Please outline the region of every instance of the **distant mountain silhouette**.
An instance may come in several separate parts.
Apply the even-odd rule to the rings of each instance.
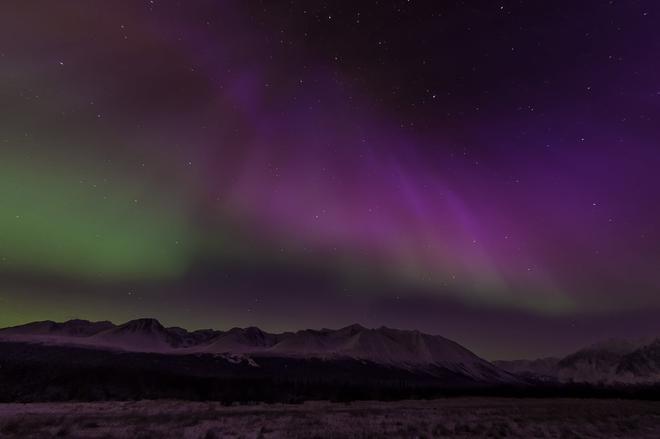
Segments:
[[[564,383],[619,384],[647,384],[660,382],[660,339],[643,339],[634,341],[611,339],[581,349],[563,358],[549,358],[534,360],[494,361],[495,365],[511,373],[535,379],[546,380],[552,379]]]
[[[104,350],[181,355],[209,354],[222,355],[233,361],[245,361],[253,366],[258,366],[260,358],[281,358],[318,359],[329,361],[346,359],[364,361],[383,366],[421,372],[433,375],[441,371],[451,372],[477,382],[490,383],[512,383],[517,381],[516,377],[481,358],[459,344],[440,336],[435,336],[419,332],[387,328],[369,329],[356,324],[336,330],[306,330],[276,334],[267,333],[255,327],[231,329],[227,331],[203,330],[190,332],[182,328],[167,328],[154,319],[136,319],[120,325],[115,325],[109,322],[92,322],[81,320],[74,320],[62,323],[38,322],[0,330],[0,340],[36,343],[59,346],[73,346]]]
[[[191,331],[177,327],[165,327],[155,319],[139,319],[120,324],[76,320],[60,323],[50,321],[36,322],[0,330],[0,402],[31,401],[169,399],[216,400],[228,402],[294,402],[323,399],[337,400],[430,398],[455,395],[602,397],[657,399],[660,394],[660,339],[632,342],[612,340],[587,347],[565,357],[490,363],[458,344],[441,336],[383,327],[371,329],[356,324],[339,329],[304,330],[273,334],[255,327],[235,328],[224,331],[210,329]]]

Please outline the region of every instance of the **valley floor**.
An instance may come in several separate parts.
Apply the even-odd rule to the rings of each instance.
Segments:
[[[215,403],[172,401],[0,404],[0,438],[28,438],[53,437],[86,438],[308,438],[432,437],[471,438],[660,438],[660,402],[621,400],[468,398],[452,398],[432,401],[365,402],[341,403],[313,402],[297,405],[261,405],[228,407]]]

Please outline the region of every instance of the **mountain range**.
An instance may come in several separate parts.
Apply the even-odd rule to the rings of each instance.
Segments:
[[[533,360],[487,361],[455,342],[441,336],[425,334],[418,331],[393,329],[385,327],[370,329],[356,324],[339,329],[302,330],[294,332],[270,333],[255,327],[235,328],[224,331],[210,329],[191,331],[178,327],[165,327],[156,319],[136,319],[117,326],[109,321],[93,322],[82,320],[72,320],[64,322],[42,321],[8,328],[0,329],[0,342],[22,343],[41,346],[79,348],[96,351],[150,354],[169,356],[193,356],[197,358],[211,357],[246,368],[261,368],[263,373],[273,361],[285,360],[316,367],[322,362],[325,373],[333,374],[332,364],[359,364],[361,369],[372,367],[390,372],[398,370],[424,377],[441,378],[447,382],[476,383],[484,385],[509,385],[583,383],[603,385],[620,384],[660,384],[660,339],[645,339],[630,341],[614,339],[588,346],[562,358],[544,358]]]
[[[63,346],[73,346],[104,350],[179,355],[207,354],[224,355],[228,358],[246,358],[254,366],[258,366],[260,358],[268,357],[334,360],[341,359],[359,360],[390,367],[416,371],[429,371],[439,368],[462,375],[479,382],[514,382],[515,377],[474,354],[457,343],[443,337],[424,334],[418,331],[407,331],[383,327],[376,329],[368,329],[356,324],[339,329],[305,330],[275,334],[265,332],[256,327],[242,328],[233,328],[227,331],[207,330],[190,331],[177,327],[165,327],[156,319],[136,319],[117,326],[109,321],[91,322],[84,320],[72,320],[61,323],[47,321],[30,323],[0,330],[0,340]]]
[[[353,325],[338,329],[302,330],[294,332],[270,333],[255,327],[235,328],[224,331],[210,329],[191,331],[177,327],[165,327],[155,319],[137,319],[118,325],[105,321],[72,320],[64,322],[43,321],[0,329],[0,402],[125,400],[148,399],[221,400],[229,403],[257,401],[284,402],[324,399],[334,400],[424,398],[484,391],[526,384],[521,379],[483,359],[457,343],[440,336],[383,327],[374,329]]]
[[[534,360],[494,361],[495,365],[518,376],[539,381],[554,381],[562,383],[584,383],[608,385],[613,384],[654,384],[660,382],[660,339],[649,338],[632,341],[613,339],[591,345],[577,351],[562,358],[545,358]]]
[[[210,354],[224,357],[232,361],[246,360],[246,364],[258,367],[262,358],[285,358],[333,360],[354,360],[372,363],[376,365],[434,375],[439,370],[456,374],[476,382],[487,383],[512,383],[517,381],[516,377],[481,358],[457,343],[440,336],[434,336],[415,331],[409,331],[387,328],[369,329],[356,324],[336,330],[326,329],[279,333],[267,333],[255,327],[233,328],[227,331],[209,330],[188,331],[178,327],[165,327],[156,319],[136,319],[117,326],[109,321],[91,322],[84,320],[72,320],[61,323],[49,321],[36,322],[0,330],[0,341],[35,343],[56,346],[84,347],[89,349],[176,355],[195,355]]]

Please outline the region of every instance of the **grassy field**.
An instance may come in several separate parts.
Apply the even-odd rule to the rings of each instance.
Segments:
[[[0,404],[0,438],[36,438],[45,437],[94,438],[348,438],[404,437],[417,438],[445,437],[456,438],[660,438],[660,402],[621,400],[463,398],[427,401],[357,402],[346,404],[322,402],[310,402],[298,405],[262,405],[227,407],[219,404],[177,401],[147,401],[129,402]]]

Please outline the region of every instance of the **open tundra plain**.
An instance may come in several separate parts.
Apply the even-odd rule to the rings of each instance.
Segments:
[[[38,438],[45,437],[94,438],[342,438],[410,437],[421,438],[441,437],[464,438],[660,438],[660,402],[620,400],[466,398],[451,398],[441,400],[419,401],[331,403],[327,402],[311,402],[295,405],[277,404],[228,407],[217,403],[186,402],[169,400],[163,401],[4,404],[0,405],[0,438]]]

